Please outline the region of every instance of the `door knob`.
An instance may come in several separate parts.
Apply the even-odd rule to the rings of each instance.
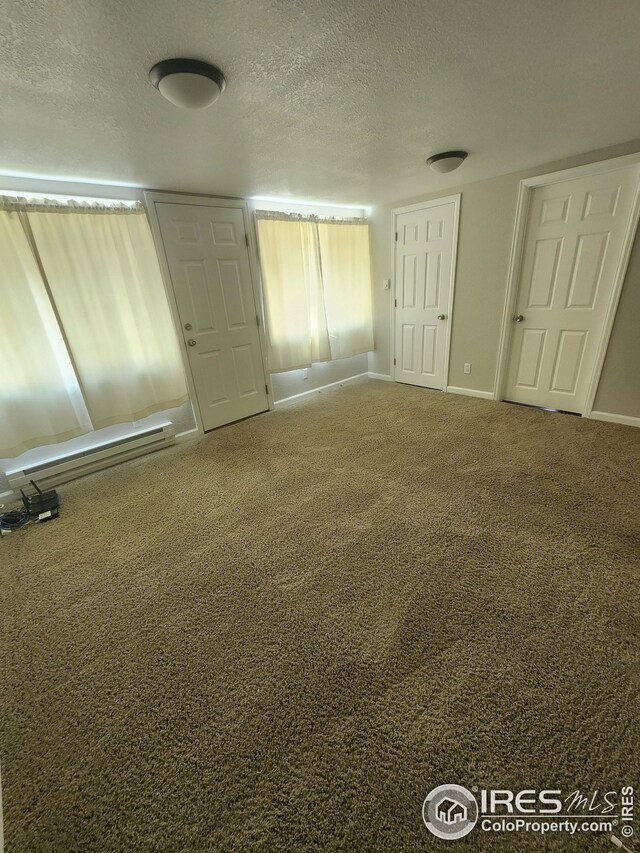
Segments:
[[[190,347],[196,346],[197,342],[195,339],[189,339],[187,342]]]
[[[515,321],[513,322],[522,322],[524,319],[523,315],[519,314],[519,315],[514,316],[513,320]]]
[[[438,320],[443,320],[447,319],[447,315],[445,314],[439,314],[437,317]]]
[[[191,323],[185,323],[184,327],[185,329],[185,330],[189,331],[193,328]]]

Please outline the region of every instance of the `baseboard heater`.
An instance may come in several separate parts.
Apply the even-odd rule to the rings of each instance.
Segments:
[[[7,480],[12,490],[17,490],[28,485],[30,480],[35,480],[43,490],[130,459],[168,446],[175,443],[176,431],[173,425],[168,424],[139,432],[125,438],[113,440],[91,448],[7,473]]]

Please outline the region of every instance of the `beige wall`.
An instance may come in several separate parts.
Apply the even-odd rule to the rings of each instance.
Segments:
[[[374,327],[376,350],[369,358],[370,371],[389,375],[391,358],[391,315],[392,293],[383,289],[383,280],[392,276],[391,216],[393,208],[439,197],[461,193],[461,202],[457,270],[453,313],[449,385],[492,392],[495,384],[499,341],[519,182],[524,178],[640,151],[640,140],[511,174],[397,201],[393,206],[375,208],[371,215],[374,286]],[[598,411],[640,417],[640,333],[637,328],[640,315],[640,233],[636,239],[594,407]],[[465,361],[472,364],[472,372],[468,376],[462,372]]]

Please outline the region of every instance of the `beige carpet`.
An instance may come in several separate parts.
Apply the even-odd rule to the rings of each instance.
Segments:
[[[607,788],[637,783],[640,742],[638,495],[640,432],[629,428],[365,379],[213,433],[196,446],[172,449],[65,486],[62,519],[15,534],[0,543],[3,628],[2,763],[7,851],[238,851],[611,850],[605,836],[507,837],[475,831],[455,844],[432,838],[421,821],[421,805],[428,790],[444,782],[500,788]]]

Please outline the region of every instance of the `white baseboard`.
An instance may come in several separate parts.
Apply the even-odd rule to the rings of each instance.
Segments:
[[[638,428],[640,428],[640,417],[629,416],[617,414],[596,411],[592,411],[588,417],[598,420],[631,426]]]
[[[490,391],[486,391],[453,386],[447,386],[446,389],[447,392],[461,395],[477,397],[483,399],[494,400],[494,393]]]
[[[291,396],[283,399],[274,401],[274,405],[276,406],[311,395],[324,391],[328,389],[342,385],[355,379],[356,379],[370,375],[366,372],[352,376],[315,388]]]
[[[393,379],[390,375],[386,374],[382,374],[373,372],[369,372],[368,377],[372,379],[387,381],[393,381]]]

